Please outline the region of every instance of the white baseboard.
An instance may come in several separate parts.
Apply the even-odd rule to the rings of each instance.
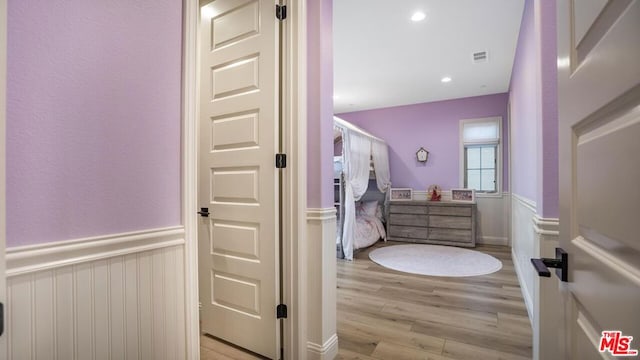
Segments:
[[[337,356],[338,352],[338,338],[336,334],[334,334],[322,345],[320,345],[310,342],[307,343],[307,360],[332,360]]]
[[[506,237],[483,236],[482,236],[477,238],[476,243],[480,244],[491,245],[508,246],[509,244],[508,238]]]
[[[71,359],[92,359],[99,355],[113,359],[136,358],[163,358],[182,359],[186,357],[184,241],[181,227],[160,229],[10,249],[8,251],[6,322],[6,335],[8,359],[48,358]]]

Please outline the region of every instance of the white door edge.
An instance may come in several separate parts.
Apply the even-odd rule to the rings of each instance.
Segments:
[[[306,342],[306,295],[304,291],[304,280],[306,276],[305,248],[301,248],[307,228],[303,210],[306,206],[306,48],[306,1],[292,0],[287,3],[289,15],[284,26],[287,53],[284,57],[285,105],[283,110],[285,135],[284,147],[289,159],[284,184],[284,216],[283,220],[285,252],[281,260],[284,264],[284,285],[285,302],[289,308],[289,317],[284,323],[285,340],[283,344],[286,359],[304,359]],[[183,0],[183,84],[182,88],[183,108],[182,130],[183,134],[182,155],[182,204],[183,214],[182,219],[185,229],[185,249],[186,339],[187,359],[199,360],[200,342],[198,296],[197,192],[198,108],[198,78],[199,11],[200,7],[199,0]]]

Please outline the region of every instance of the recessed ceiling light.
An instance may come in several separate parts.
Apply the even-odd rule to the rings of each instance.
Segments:
[[[412,21],[417,22],[424,20],[426,18],[426,14],[420,11],[415,11],[417,12],[414,12],[411,18]]]
[[[441,80],[441,82],[446,83],[451,82],[452,80],[452,78],[450,77],[443,77]]]

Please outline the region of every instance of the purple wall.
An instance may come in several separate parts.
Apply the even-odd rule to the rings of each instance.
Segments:
[[[510,88],[511,122],[512,192],[536,202],[538,215],[555,219],[558,215],[558,139],[556,41],[556,8],[554,0],[526,0],[522,23],[520,31]]]
[[[8,2],[7,152],[7,243],[9,247],[176,225],[181,223],[180,173],[181,71],[182,1],[160,0],[140,0],[87,1],[83,0],[17,1]]]
[[[538,98],[539,88],[537,67],[538,62],[533,11],[533,1],[525,1],[525,7],[518,42],[510,86],[511,126],[511,189],[513,193],[535,201],[537,197],[537,164],[537,143],[538,133],[537,120],[539,116]]]
[[[503,135],[509,134],[506,126],[508,93],[491,95],[371,110],[339,114],[338,116],[359,126],[386,141],[389,147],[391,178],[394,187],[410,187],[416,190],[426,190],[429,185],[438,184],[444,189],[459,188],[459,124],[461,119],[501,116],[503,120]],[[428,163],[424,164],[416,160],[415,153],[422,146],[430,152]],[[503,179],[503,190],[507,190],[507,152],[503,151],[503,163],[505,167]],[[507,144],[507,139],[504,135],[502,143]]]
[[[558,140],[558,103],[557,80],[557,37],[556,0],[545,0],[535,3],[539,6],[540,22],[540,43],[541,75],[541,131],[542,137],[539,155],[542,160],[540,185],[541,191],[538,197],[538,210],[542,217],[555,218],[559,217],[559,172],[558,153],[559,149]]]
[[[307,5],[308,19],[307,30],[307,92],[307,178],[307,208],[328,208],[333,207],[333,180],[331,175],[323,176],[323,174],[333,174],[332,158],[333,154],[333,64],[332,23],[333,9],[332,0],[308,0]]]

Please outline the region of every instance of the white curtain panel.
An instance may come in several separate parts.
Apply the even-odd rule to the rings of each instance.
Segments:
[[[372,154],[378,190],[383,193],[386,193],[391,186],[390,173],[389,162],[388,147],[386,143],[376,140],[372,140]]]
[[[343,248],[345,259],[353,260],[353,247],[355,228],[355,202],[361,199],[367,189],[369,176],[372,140],[358,133],[345,131],[343,134],[344,159],[345,192],[344,211],[344,221],[342,239]]]

